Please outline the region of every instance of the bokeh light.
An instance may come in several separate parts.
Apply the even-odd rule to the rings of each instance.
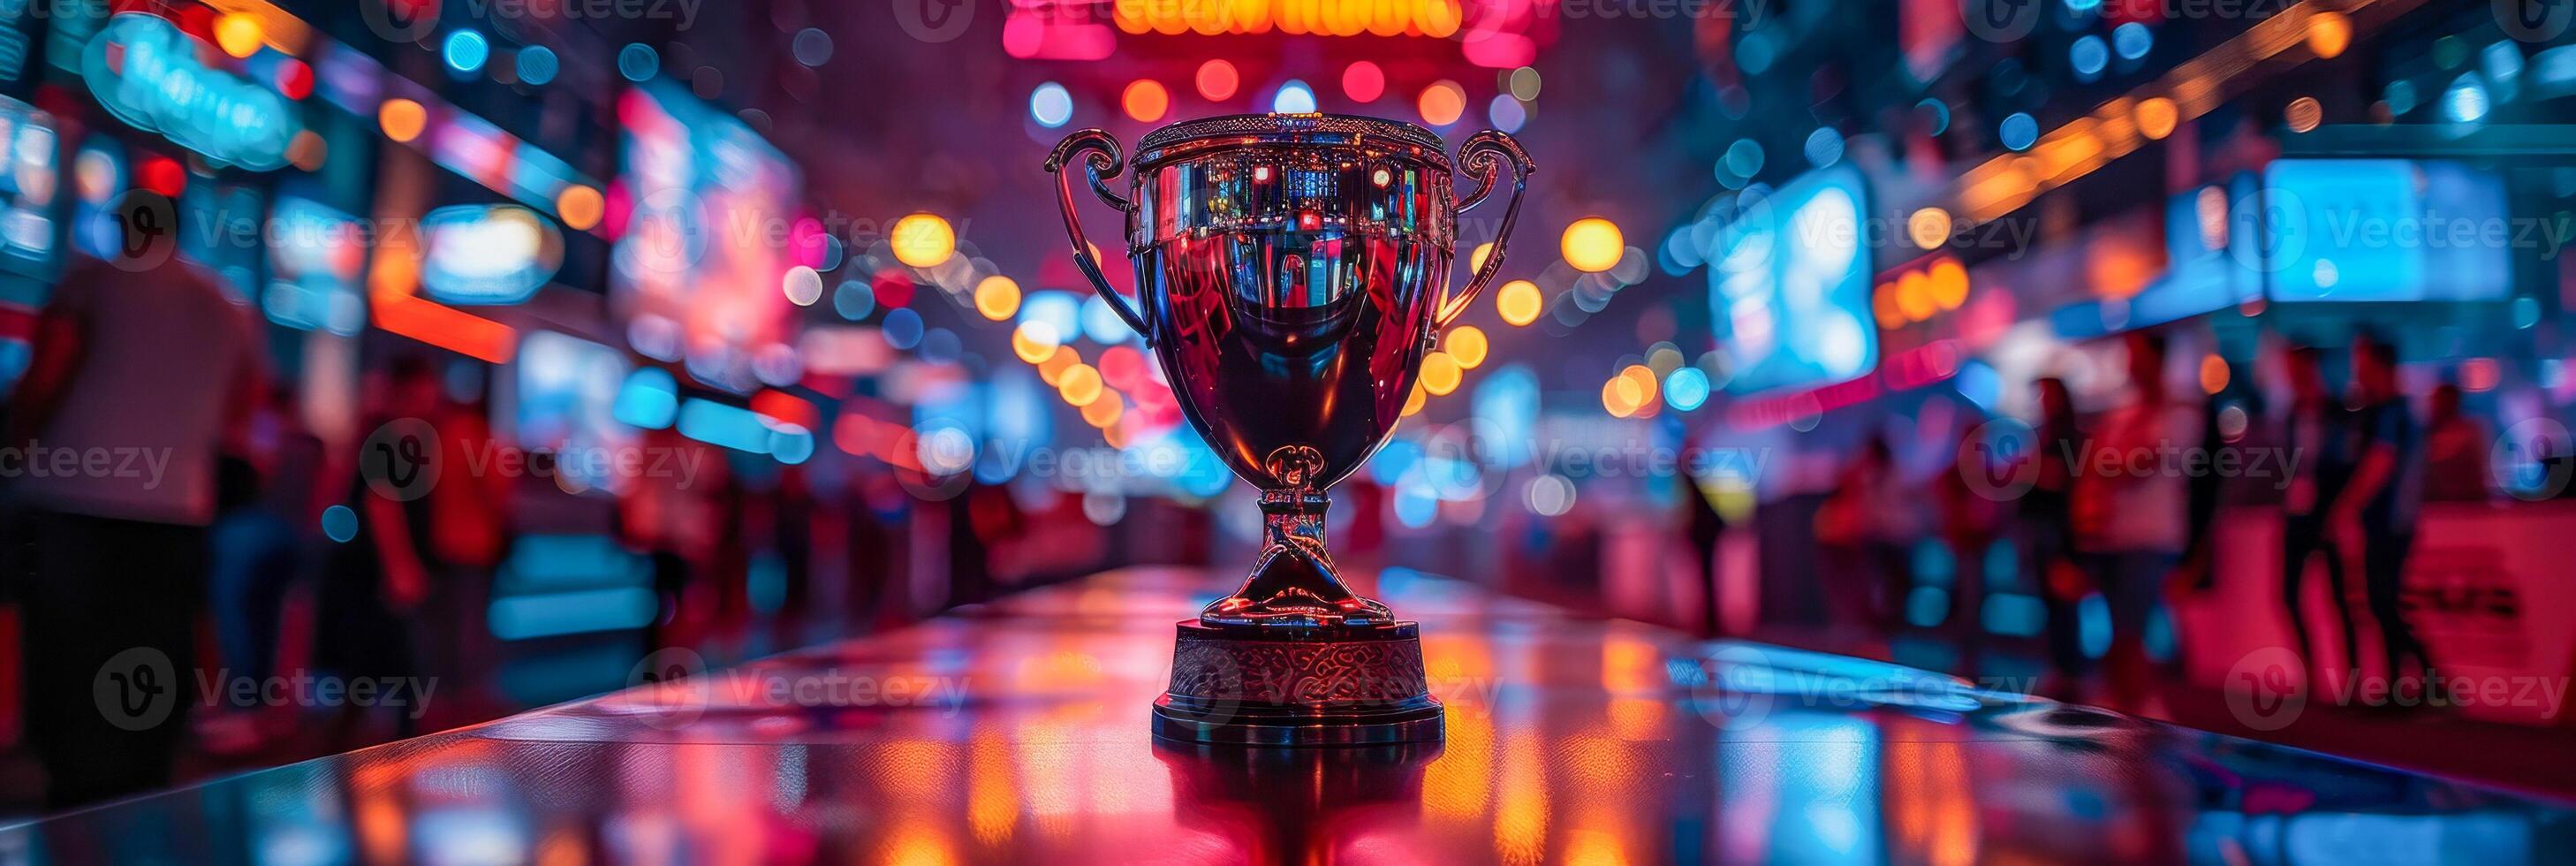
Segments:
[[[1062,85],[1054,82],[1046,82],[1035,88],[1030,96],[1029,109],[1032,118],[1043,127],[1058,128],[1070,121],[1074,109],[1070,94]]]
[[[927,213],[916,213],[900,218],[889,235],[888,243],[898,261],[915,268],[929,268],[945,262],[955,251],[955,235],[947,219]]]
[[[1466,103],[1463,89],[1453,81],[1441,80],[1425,88],[1418,98],[1417,106],[1424,121],[1433,126],[1447,126],[1457,123],[1463,115]]]
[[[1696,367],[1684,366],[1676,369],[1666,376],[1664,383],[1665,398],[1669,406],[1679,411],[1692,411],[1704,404],[1711,391],[1711,385],[1704,371]]]
[[[1037,363],[1041,380],[1051,387],[1060,387],[1070,371],[1081,364],[1081,357],[1078,351],[1069,346],[1058,346],[1046,359]]]
[[[1420,379],[1422,387],[1432,395],[1448,395],[1462,383],[1462,364],[1445,352],[1435,351],[1427,354],[1421,364]]]
[[[2135,110],[2136,123],[2141,134],[2152,140],[2162,139],[2173,132],[2179,120],[2178,109],[2171,99],[2164,97],[2152,97],[2139,102]]]
[[[1355,102],[1364,103],[1374,102],[1383,95],[1386,81],[1382,69],[1374,62],[1362,60],[1351,64],[1344,69],[1341,80],[1345,95]]]
[[[1124,403],[1114,393],[1104,389],[1100,398],[1091,401],[1081,407],[1081,414],[1085,421],[1095,428],[1107,428],[1115,424],[1122,418]]]
[[[1579,270],[1594,273],[1605,272],[1616,266],[1624,253],[1625,245],[1621,230],[1609,220],[1598,217],[1587,217],[1574,222],[1565,229],[1561,239],[1562,252],[1566,262]]]
[[[1527,112],[1522,103],[1507,94],[1498,94],[1491,102],[1488,109],[1488,119],[1492,126],[1505,132],[1518,132],[1527,121]]]
[[[1443,339],[1443,349],[1462,368],[1472,369],[1481,365],[1488,355],[1489,345],[1486,335],[1481,329],[1471,325],[1460,325],[1451,329]]]
[[[978,312],[989,320],[998,321],[1009,319],[1017,313],[1021,303],[1022,293],[1018,284],[1008,276],[996,274],[986,277],[977,284],[973,294],[973,302]]]
[[[380,126],[386,137],[398,142],[410,142],[418,138],[425,129],[427,121],[426,109],[419,103],[405,98],[388,99],[380,105],[378,111]]]
[[[2038,134],[2037,122],[2033,116],[2025,112],[2017,112],[2007,116],[1999,125],[1998,132],[2001,143],[2007,148],[2016,151],[2027,150],[2035,144]]]
[[[1228,61],[1221,59],[1211,59],[1201,65],[1195,74],[1195,86],[1201,97],[1213,101],[1220,101],[1232,98],[1238,90],[1240,81],[1237,69]]]
[[[1314,113],[1317,109],[1317,103],[1311,88],[1300,80],[1291,79],[1280,87],[1274,97],[1271,110],[1276,113]]]
[[[2308,132],[2314,130],[2322,122],[2322,106],[2314,97],[2302,96],[2291,101],[2284,111],[2284,120],[2289,129],[2296,132]]]
[[[2331,11],[2320,11],[2309,16],[2305,36],[2306,45],[2320,59],[2331,59],[2337,57],[2349,46],[2352,35],[2352,26],[2349,18],[2341,12]]]
[[[781,279],[782,291],[789,301],[798,306],[810,306],[820,300],[823,290],[823,282],[819,273],[810,267],[802,265],[789,267]]]
[[[544,46],[529,46],[519,51],[515,63],[518,80],[529,85],[545,85],[555,80],[561,69],[561,60],[553,50]]]
[[[640,43],[630,43],[621,48],[617,60],[617,67],[621,76],[630,82],[642,82],[653,78],[659,71],[661,62],[658,51],[651,46]]]
[[[1129,84],[1122,93],[1121,102],[1126,115],[1140,122],[1153,122],[1161,119],[1168,111],[1170,102],[1168,92],[1160,83],[1147,79],[1139,79]]]
[[[217,18],[214,27],[214,34],[218,47],[225,53],[235,58],[248,58],[259,51],[266,38],[265,31],[257,17],[245,12],[228,12]]]
[[[1077,407],[1086,406],[1101,398],[1104,391],[1104,383],[1097,370],[1089,365],[1077,362],[1066,368],[1058,377],[1058,394],[1068,403]]]
[[[1535,284],[1526,280],[1512,280],[1497,288],[1496,299],[1497,311],[1506,322],[1516,327],[1528,325],[1536,320],[1543,311],[1545,297]]]
[[[556,211],[566,227],[578,231],[587,231],[600,224],[605,212],[605,202],[600,190],[589,186],[576,184],[567,187],[558,194],[556,200]]]
[[[1944,210],[1936,206],[1918,209],[1908,217],[1907,226],[1908,239],[1918,248],[1927,250],[1938,249],[1946,244],[1952,231],[1952,217]]]
[[[1061,334],[1049,323],[1042,321],[1023,321],[1014,329],[1012,339],[1014,354],[1026,363],[1039,364],[1053,357],[1061,344]]]
[[[447,65],[456,72],[469,74],[480,71],[489,60],[491,47],[486,37],[478,31],[471,29],[460,29],[449,34],[443,43],[442,56]]]

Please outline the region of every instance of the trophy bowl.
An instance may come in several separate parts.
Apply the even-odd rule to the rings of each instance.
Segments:
[[[1416,627],[1343,585],[1324,546],[1325,490],[1355,470],[1387,440],[1413,390],[1423,355],[1497,274],[1532,164],[1510,136],[1490,130],[1468,137],[1454,164],[1437,137],[1419,126],[1374,118],[1312,114],[1223,116],[1177,123],[1144,136],[1131,163],[1107,132],[1075,131],[1048,156],[1077,265],[1101,296],[1149,345],[1191,424],[1238,475],[1259,488],[1265,547],[1241,587],[1180,625],[1171,689],[1156,705],[1156,734],[1181,741],[1313,745],[1439,740],[1441,709],[1425,688]],[[1138,289],[1134,307],[1105,281],[1079,223],[1073,188],[1075,160],[1096,196],[1123,213]],[[1449,292],[1447,277],[1457,246],[1457,219],[1497,189],[1509,170],[1513,189],[1487,257],[1463,289]],[[1479,186],[1462,199],[1451,186],[1458,166],[1473,168]],[[1129,177],[1125,196],[1106,183],[1124,171]]]

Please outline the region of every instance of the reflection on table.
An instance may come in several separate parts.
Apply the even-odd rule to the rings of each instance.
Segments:
[[[1401,614],[1421,620],[1433,688],[1449,707],[1447,743],[1427,749],[1240,752],[1158,746],[1147,736],[1146,711],[1168,669],[1172,622],[1217,592],[1212,576],[1184,570],[1127,570],[961,612],[923,625],[354,753],[255,773],[0,831],[0,849],[57,861],[374,862],[1173,862],[1624,862],[1628,861],[1967,862],[2565,862],[2576,857],[2576,816],[2564,805],[1982,689],[1962,681],[1872,661],[1688,637],[1624,621],[1587,619],[1419,574],[1388,574],[1379,589]],[[692,671],[685,653],[663,653],[639,672]],[[1170,618],[1132,619],[1137,609],[1174,611]]]

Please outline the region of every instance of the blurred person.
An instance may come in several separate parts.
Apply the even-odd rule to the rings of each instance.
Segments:
[[[1680,507],[1685,511],[1686,528],[1695,567],[1693,574],[1699,581],[1701,626],[1704,634],[1717,635],[1723,630],[1719,581],[1721,576],[1715,558],[1728,522],[1715,506],[1716,487],[1713,480],[1702,478],[1683,468],[1673,473],[1681,488],[1677,493]]]
[[[285,595],[301,572],[302,538],[287,518],[272,507],[264,471],[250,460],[228,456],[221,461],[218,485],[219,513],[210,530],[210,570],[208,592],[222,668],[239,677],[264,683],[274,672]],[[198,728],[209,750],[235,755],[256,748],[262,739],[260,707],[226,704],[224,713],[205,720]]]
[[[2034,382],[2037,417],[2029,460],[2036,461],[2031,486],[2019,500],[2016,518],[2022,541],[2022,563],[2030,588],[2042,598],[2046,618],[2044,629],[2052,671],[2051,682],[2042,685],[2041,693],[2070,698],[2088,667],[2079,629],[2078,604],[2085,594],[2087,578],[2078,560],[2072,520],[2072,495],[2075,473],[2074,465],[2086,436],[2075,408],[2071,391],[2063,379],[2047,376]]]
[[[848,538],[845,579],[848,585],[846,616],[857,630],[871,631],[889,624],[888,599],[895,597],[894,586],[904,578],[906,559],[903,555],[902,537],[897,531],[910,497],[902,491],[891,470],[880,466],[861,465],[848,478],[846,518]]]
[[[315,490],[326,448],[299,420],[297,395],[286,383],[272,383],[265,403],[253,413],[246,424],[241,457],[226,457],[218,478],[219,513],[211,532],[210,605],[223,668],[243,677],[263,682],[276,672],[287,595],[307,575],[316,519],[325,503]],[[198,726],[199,738],[210,752],[240,755],[293,730],[293,708],[232,705]]]
[[[793,646],[798,632],[810,624],[813,567],[818,539],[815,529],[824,505],[814,494],[805,466],[791,465],[782,468],[772,496],[774,500],[772,533],[781,571],[781,582],[777,616],[772,618],[773,635]]]
[[[2189,477],[2169,458],[2198,443],[2202,427],[2197,403],[2174,400],[2166,381],[2166,345],[2161,334],[2136,330],[2125,337],[2130,392],[2128,400],[2105,415],[2076,472],[2072,503],[2076,541],[2110,613],[2111,641],[2103,660],[2112,702],[2125,711],[2144,708],[2149,686],[2145,632],[2167,583],[2180,569],[2189,546]]]
[[[628,549],[644,555],[650,563],[651,583],[658,600],[656,616],[644,631],[645,652],[681,645],[685,596],[701,575],[713,574],[719,535],[727,517],[719,514],[711,490],[729,481],[729,464],[709,447],[686,438],[668,427],[644,432],[640,447],[648,454],[672,453],[693,471],[682,473],[643,472],[633,479],[627,491],[618,499],[617,532]]]
[[[2461,502],[2482,502],[2491,498],[2491,457],[2494,444],[2485,423],[2463,411],[2463,392],[2455,383],[2443,383],[2431,392],[2425,428],[2425,484],[2422,496],[2428,501]]]
[[[2419,667],[2423,685],[2431,685],[2434,661],[2406,618],[2401,601],[2405,565],[2414,543],[2416,517],[2422,497],[2425,449],[2420,428],[2396,382],[2395,347],[2372,334],[2361,333],[2353,341],[2351,395],[2357,459],[2348,482],[2333,501],[2326,516],[2328,531],[2362,552],[2364,591],[2381,636],[2386,676],[2393,691],[2404,678],[2403,662],[2411,658]]]
[[[362,452],[348,475],[342,503],[356,514],[354,533],[327,550],[317,600],[315,663],[325,672],[351,682],[363,679],[392,680],[414,677],[419,669],[415,620],[431,589],[436,562],[433,541],[432,495],[441,484],[460,483],[444,473],[428,478],[429,490],[411,490],[405,476],[422,469],[390,462],[375,464]],[[383,370],[369,370],[364,387],[365,430],[381,431],[393,424],[430,417],[438,410],[441,384],[429,365],[417,356],[403,356]],[[335,750],[358,747],[366,708],[352,703],[341,706],[330,730]],[[361,448],[385,448],[384,461],[425,458],[403,456],[400,449],[371,435]],[[396,736],[410,736],[416,718],[404,708],[395,708]],[[465,477],[464,467],[457,466],[452,474]]]
[[[1923,531],[1914,492],[1908,489],[1889,443],[1881,436],[1867,437],[1860,453],[1842,472],[1831,495],[1817,511],[1815,536],[1824,548],[1828,569],[1843,585],[1834,595],[1840,618],[1872,630],[1883,636],[1894,631],[1902,621],[1901,607],[1908,580],[1911,549]]]
[[[1976,673],[1985,634],[1979,614],[1986,595],[1985,565],[1988,553],[2003,534],[2004,505],[1991,489],[1970,483],[1971,473],[1985,473],[1989,468],[1986,456],[1969,447],[1953,447],[1954,462],[1949,471],[1937,474],[1934,492],[1938,507],[1940,536],[1953,561],[1948,610],[1941,627],[1958,642],[1963,673]],[[1952,438],[1964,445],[1975,434],[1974,427],[1965,427]]]
[[[2311,559],[2321,558],[2327,574],[2329,607],[2340,623],[2344,664],[2357,664],[2357,641],[2348,590],[2343,547],[2326,532],[2325,511],[2341,491],[2350,474],[2352,422],[2349,412],[2329,394],[2322,372],[2321,353],[2313,347],[2299,346],[2284,351],[2281,364],[2292,398],[2282,423],[2281,446],[2292,449],[2292,475],[2283,502],[2281,596],[2303,661],[2309,668],[2311,689],[2323,683],[2314,676],[2325,670],[2301,603],[2305,576]]]
[[[26,448],[27,468],[60,466],[52,455],[74,455],[79,471],[19,472],[11,496],[25,509],[33,547],[21,591],[27,737],[49,777],[48,803],[60,809],[167,785],[183,738],[194,667],[194,618],[207,574],[209,528],[218,513],[218,456],[256,402],[262,378],[258,325],[247,307],[231,300],[215,278],[167,253],[168,239],[137,230],[125,249],[162,250],[157,264],[133,256],[76,266],[58,287],[36,326],[32,362],[11,409],[9,444]],[[93,684],[111,682],[125,701],[122,717],[103,711]]]
[[[431,379],[440,385],[428,398],[426,414],[416,416],[427,422],[438,438],[442,479],[427,491],[427,525],[423,528],[429,581],[421,612],[436,627],[422,633],[428,668],[466,683],[480,683],[489,664],[486,619],[499,564],[509,545],[509,509],[515,484],[509,473],[473,470],[493,465],[491,459],[503,446],[494,438],[489,421],[489,409],[478,381],[463,397],[431,366]],[[532,465],[545,465],[542,477],[554,477],[564,469],[552,464],[552,453],[527,454]]]

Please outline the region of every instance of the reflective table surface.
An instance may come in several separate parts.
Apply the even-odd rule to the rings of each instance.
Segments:
[[[751,863],[812,861],[914,863],[1888,862],[2519,863],[2576,861],[2576,813],[2565,804],[2007,694],[1887,664],[1755,645],[1704,641],[1631,622],[1585,618],[1436,578],[1390,577],[1377,588],[1401,615],[1419,619],[1433,689],[1449,705],[1447,743],[1432,749],[1253,751],[1161,747],[1148,737],[1147,712],[1168,671],[1174,623],[1226,588],[1227,574],[1132,569],[1029,593],[913,627],[446,732],[0,829],[0,859],[75,862]],[[667,650],[645,668],[687,673],[693,657]],[[1156,620],[1117,617],[1138,608],[1170,611]]]

